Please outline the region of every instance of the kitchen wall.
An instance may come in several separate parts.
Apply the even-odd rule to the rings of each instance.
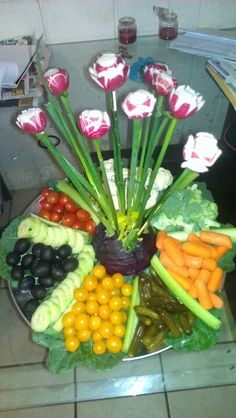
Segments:
[[[117,23],[120,16],[129,15],[136,17],[138,28],[138,36],[157,35],[158,20],[152,10],[153,4],[160,6],[172,8],[178,14],[180,29],[189,29],[201,27],[228,28],[235,27],[236,17],[236,0],[184,0],[161,0],[157,3],[153,0],[12,0],[0,0],[0,40],[15,36],[34,34],[36,38],[43,34],[45,43],[50,45],[52,53],[52,65],[65,66],[70,73],[73,87],[77,82],[79,86],[78,95],[75,88],[71,93],[73,108],[77,110],[85,103],[87,108],[98,107],[104,102],[104,96],[102,90],[92,88],[84,77],[84,69],[93,55],[101,50],[95,50],[98,44],[89,41],[101,40],[98,46],[108,50],[115,50],[118,42],[109,40],[117,36]],[[10,190],[24,188],[44,186],[50,178],[61,176],[60,172],[45,151],[36,145],[31,137],[27,137],[16,128],[12,122],[18,110],[17,108],[4,108],[0,107],[0,172]],[[210,126],[211,132],[218,136],[221,132],[228,104],[211,79],[206,78],[204,67],[204,60],[200,71],[187,54],[185,69],[182,63],[175,59],[175,52],[169,54],[167,47],[161,56],[156,43],[146,45],[140,41],[132,47],[135,57],[148,55],[172,63],[171,68],[181,83],[189,83],[194,88],[202,93],[206,99],[205,110],[194,119],[182,123],[182,132],[178,131],[178,138],[196,128],[197,123],[203,130]],[[49,124],[49,132],[54,133],[53,129]],[[60,44],[74,43],[69,46]]]

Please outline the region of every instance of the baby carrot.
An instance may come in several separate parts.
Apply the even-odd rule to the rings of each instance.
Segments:
[[[217,259],[219,259],[230,249],[225,246],[217,246],[216,248],[218,256],[217,255]]]
[[[199,273],[199,269],[191,267],[188,269],[189,275],[189,277],[193,280],[195,280],[197,277]]]
[[[167,235],[166,231],[162,230],[161,230],[157,233],[156,238],[156,247],[160,250],[164,249],[163,248],[163,241],[167,236]]]
[[[217,263],[215,259],[211,258],[204,258],[202,264],[202,268],[206,269],[210,271],[216,270],[214,269],[217,267]]]
[[[196,242],[194,243],[201,242],[201,240],[199,236],[193,233],[190,233],[188,236],[187,241],[192,242]]]
[[[217,266],[215,270],[211,272],[211,275],[208,282],[208,290],[209,290],[214,293],[215,292],[220,289],[221,289],[222,285],[223,277],[223,272],[221,268]]]
[[[209,249],[202,245],[197,243],[185,242],[182,245],[182,247],[183,251],[190,255],[196,256],[204,258],[210,258],[210,256],[211,254]]]
[[[223,307],[224,303],[221,297],[220,297],[216,294],[212,292],[209,291],[209,295],[211,299],[213,306],[214,307],[218,309],[221,309]]]
[[[204,268],[203,268],[199,270],[199,273],[197,278],[201,280],[206,284],[207,284],[211,275],[210,271]]]
[[[192,298],[197,299],[198,297],[197,291],[194,283],[193,282],[189,290],[188,289],[188,293]]]
[[[232,242],[230,238],[226,235],[221,233],[219,233],[212,231],[200,231],[200,237],[202,240],[203,241],[209,244],[217,245],[218,246],[220,245],[225,246],[228,248],[232,248]]]
[[[196,279],[194,283],[197,293],[199,302],[202,306],[204,308],[208,310],[212,308],[213,306],[211,299],[209,295],[209,292],[207,288],[205,283],[201,280],[200,279]]]
[[[173,263],[171,259],[168,256],[164,250],[162,250],[160,254],[160,259],[161,265],[162,263],[164,267],[168,268],[185,277],[188,277],[188,269],[184,267],[179,267]]]
[[[185,263],[183,254],[181,250],[178,247],[175,241],[170,237],[169,237],[163,240],[163,248],[170,259],[179,267],[183,267]]]
[[[199,269],[201,267],[203,260],[203,258],[201,257],[194,256],[184,253],[184,258],[185,264],[187,267],[191,267]]]
[[[189,290],[191,286],[191,282],[190,279],[187,278],[182,276],[175,272],[169,269],[166,270],[170,273],[170,274],[183,289],[188,291]]]

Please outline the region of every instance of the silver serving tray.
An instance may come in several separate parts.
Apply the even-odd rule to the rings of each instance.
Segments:
[[[31,324],[30,320],[26,317],[23,311],[23,307],[26,302],[30,299],[32,298],[30,291],[19,292],[17,288],[12,288],[9,282],[8,283],[8,284],[10,295],[14,305],[20,316],[27,325],[31,328]],[[128,357],[123,359],[123,361],[128,361],[139,360],[154,356],[159,354],[171,348],[171,346],[165,346],[157,351],[150,353],[144,354],[134,357]],[[24,214],[27,215],[34,214],[38,212],[39,208],[39,203],[41,199],[41,196],[38,196],[25,211]]]

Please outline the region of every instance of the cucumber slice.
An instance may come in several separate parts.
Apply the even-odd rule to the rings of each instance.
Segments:
[[[39,228],[38,234],[34,234],[36,235],[33,237],[34,242],[44,243],[45,240],[48,234],[48,229],[49,229],[47,225],[41,222]]]
[[[62,331],[63,327],[62,323],[62,319],[65,313],[69,312],[76,301],[73,299],[72,301],[66,308],[60,317],[57,321],[53,326],[54,331],[59,333],[60,332]]]
[[[63,312],[66,308],[67,307],[69,302],[67,297],[65,297],[65,293],[64,290],[56,288],[53,292],[53,293],[50,298],[50,301],[52,301],[59,305],[61,309],[61,312]]]
[[[50,228],[53,230],[54,240],[54,247],[57,248],[61,246],[63,241],[63,245],[64,244],[67,238],[67,234],[64,235],[61,230],[61,228],[55,227],[56,228],[52,227]]]
[[[84,253],[85,252],[90,254],[93,259],[95,259],[95,252],[94,248],[91,244],[88,244],[84,245],[84,247],[82,253]]]
[[[90,273],[94,265],[94,260],[89,254],[87,255],[86,253],[82,253],[80,257],[79,255],[79,267],[83,266],[87,267],[87,272],[86,274]]]
[[[76,231],[77,233],[77,240],[74,247],[72,248],[72,252],[76,254],[78,254],[83,251],[84,245],[84,241],[83,236],[80,232]]]
[[[61,241],[59,245],[59,246],[64,244],[68,244],[68,235],[65,227],[64,227],[60,225],[57,228],[56,226],[56,230],[59,230],[60,231]]]
[[[49,312],[50,316],[50,324],[54,323],[57,321],[61,314],[61,308],[59,304],[54,300],[49,299],[43,302],[43,304],[44,306],[48,307]]]
[[[93,237],[86,232],[81,230],[79,231],[81,235],[82,235],[84,240],[84,244],[86,244],[86,245],[91,243],[92,239],[92,238]]]
[[[46,227],[48,228],[47,233],[47,235],[44,240],[45,245],[49,245],[54,246],[54,229],[51,227]],[[46,226],[46,225],[47,224],[43,225]]]
[[[47,329],[50,324],[50,316],[48,306],[44,306],[42,303],[36,310],[33,315],[31,319],[31,325],[33,330],[37,332],[43,332]]]
[[[70,281],[74,284],[74,288],[77,288],[81,286],[82,281],[83,277],[84,277],[82,272],[81,271],[77,274],[74,272],[72,272],[68,273],[66,280]]]
[[[17,233],[18,238],[32,238],[34,235],[35,220],[33,218],[29,217],[20,222]]]
[[[77,230],[75,229],[70,228],[66,228],[66,232],[68,237],[68,243],[71,247],[72,249],[72,251],[75,246],[77,242]]]
[[[67,280],[67,279],[68,278],[64,279],[62,283],[60,285],[60,289],[62,289],[66,292],[67,292],[70,298],[71,299],[72,299],[74,290],[75,289],[75,285],[71,280]]]

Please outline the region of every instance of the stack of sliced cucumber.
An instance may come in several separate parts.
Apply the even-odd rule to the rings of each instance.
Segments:
[[[49,298],[43,301],[35,311],[31,319],[31,325],[33,330],[37,332],[43,332],[51,325],[56,332],[60,332],[62,328],[61,318],[74,302],[73,295],[75,289],[81,286],[84,276],[91,272],[95,261],[95,252],[92,245],[86,243],[87,240],[86,233],[84,234],[79,231],[49,222],[45,222],[36,216],[30,216],[23,220],[18,227],[18,238],[29,238],[35,243],[42,242],[47,245],[51,245],[56,248],[64,244],[69,244],[72,248],[73,253],[78,254],[79,265],[76,270],[67,274],[66,278],[53,290]]]

